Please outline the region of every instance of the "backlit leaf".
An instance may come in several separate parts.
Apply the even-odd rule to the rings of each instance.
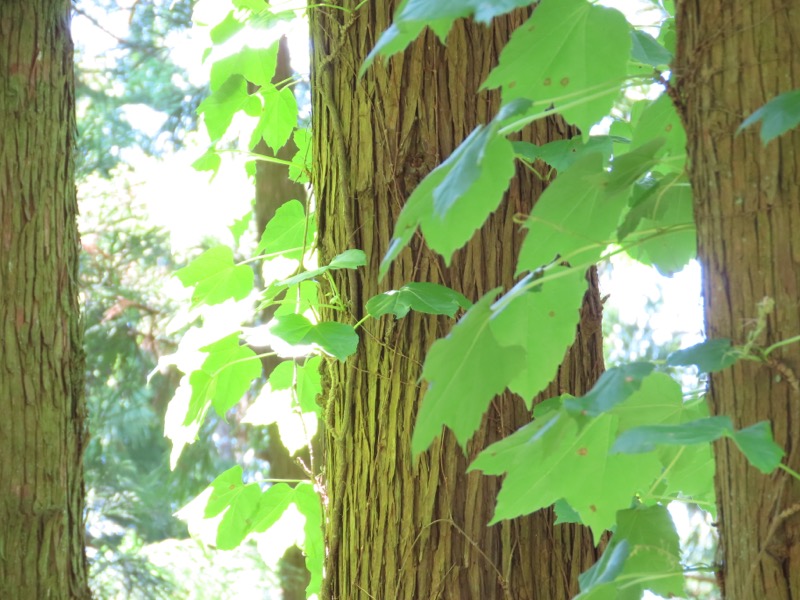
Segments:
[[[220,245],[208,250],[196,258],[188,265],[174,272],[185,287],[195,286],[192,298],[193,305],[205,304],[212,305],[219,304],[229,299],[240,300],[246,298],[253,288],[254,282],[254,274],[252,268],[247,265],[235,265],[233,251],[228,246]]]

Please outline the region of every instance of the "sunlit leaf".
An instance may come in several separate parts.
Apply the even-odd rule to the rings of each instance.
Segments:
[[[308,252],[313,241],[313,235],[315,224],[312,215],[307,221],[304,205],[297,200],[289,200],[278,207],[274,215],[267,224],[254,254],[265,254],[271,256],[279,254],[287,258],[297,260],[302,259],[304,250]]]
[[[499,346],[488,325],[491,315],[490,304],[496,294],[496,290],[485,296],[469,309],[447,336],[436,341],[428,352],[423,369],[423,378],[428,381],[428,388],[417,417],[412,439],[412,453],[416,455],[425,450],[440,432],[443,424],[451,429],[462,448],[477,428],[483,415],[494,396],[501,393],[524,364],[523,354],[519,348]]]
[[[536,203],[526,223],[528,231],[518,259],[517,272],[533,271],[554,261],[565,260],[572,266],[583,265],[587,267],[598,260],[609,243],[625,203],[625,196],[621,194],[607,194],[606,189],[606,174],[601,153],[593,153],[578,161],[550,184]]]
[[[323,566],[325,555],[325,546],[323,536],[322,506],[320,498],[310,483],[300,483],[295,487],[293,499],[299,511],[305,518],[305,538],[303,546],[306,566],[311,575],[310,581],[306,589],[307,598],[320,593],[322,582]]]
[[[263,108],[257,125],[250,140],[250,148],[255,147],[262,138],[275,153],[286,144],[297,125],[298,113],[297,102],[292,88],[287,86],[278,90],[272,83],[265,83],[258,92],[263,101]]]
[[[186,287],[192,286],[196,287],[192,296],[193,305],[206,304],[210,305],[219,304],[229,299],[240,300],[246,298],[253,288],[254,282],[254,274],[251,267],[247,265],[235,265],[233,252],[228,246],[220,245],[208,250],[196,258],[187,266],[174,273]]]
[[[498,66],[491,72],[483,87],[493,88],[502,86],[504,103],[517,98],[527,98],[535,101],[539,111],[552,105],[568,120],[586,132],[610,111],[623,86],[631,47],[630,27],[625,18],[619,11],[583,0],[542,0],[527,22],[515,30],[502,52]]]
[[[580,318],[580,309],[587,286],[587,282],[583,271],[577,270],[566,272],[562,269],[549,273],[566,275],[544,283],[535,290],[521,291],[532,284],[528,276],[500,300],[490,325],[497,342],[506,347],[518,347],[526,353],[526,366],[509,384],[510,389],[521,396],[529,406],[534,396],[540,392],[553,380],[569,346],[573,343]]]

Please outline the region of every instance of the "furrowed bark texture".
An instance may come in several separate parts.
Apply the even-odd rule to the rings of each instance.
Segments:
[[[0,8],[0,325],[3,329],[0,366],[0,597],[24,600],[89,598],[84,551],[82,453],[85,433],[84,366],[78,300],[78,241],[73,167],[74,137],[73,51],[69,28],[70,0],[8,0]]]
[[[691,180],[694,192],[699,254],[704,270],[705,319],[709,338],[729,337],[738,345],[746,342],[764,297],[776,302],[758,345],[765,347],[800,334],[800,134],[796,129],[763,147],[756,126],[737,135],[737,129],[745,118],[776,95],[800,87],[800,4],[791,0],[754,0],[738,3],[715,0],[685,0],[677,4],[678,50],[674,67],[678,103],[687,130]],[[800,484],[781,470],[768,477],[753,469],[731,442],[716,447],[716,491],[719,505],[720,577],[726,598],[733,600],[800,600]],[[794,343],[777,348],[766,363],[743,361],[710,377],[712,413],[730,415],[738,428],[766,419],[771,422],[777,442],[787,451],[786,464],[800,471],[800,344]]]
[[[416,461],[411,460],[410,437],[423,389],[418,382],[427,348],[450,330],[454,321],[411,314],[400,321],[386,317],[363,324],[359,352],[345,363],[331,362],[326,375],[326,448],[327,556],[325,599],[510,599],[563,600],[577,593],[577,575],[590,566],[597,556],[589,532],[575,526],[554,526],[550,511],[488,527],[501,479],[465,472],[469,462],[448,432]],[[390,21],[394,4],[382,1],[361,4],[354,0],[338,4],[349,10],[315,8],[311,15],[314,185],[318,208],[322,262],[349,248],[362,248],[368,256],[368,266],[358,271],[336,271],[335,280],[354,322],[363,317],[364,303],[373,295],[411,281],[434,281],[453,287],[474,301],[496,286],[510,286],[522,235],[513,215],[527,213],[543,188],[542,182],[520,168],[503,205],[468,246],[457,253],[450,268],[418,238],[399,257],[385,281],[378,283],[378,265],[389,244],[394,224],[407,197],[426,174],[448,157],[477,124],[488,122],[500,104],[497,93],[476,93],[512,31],[527,15],[520,12],[495,20],[491,28],[457,21],[444,47],[428,31],[403,54],[387,62],[379,61],[359,80],[358,67]],[[579,395],[592,385],[603,368],[600,326],[601,310],[593,271],[578,341],[544,398],[568,391]],[[508,395],[497,398],[469,447],[470,460],[480,450],[531,420],[520,399]],[[523,135],[526,140],[541,143],[574,134],[559,121],[542,121]],[[326,318],[341,319],[341,314],[327,312]]]

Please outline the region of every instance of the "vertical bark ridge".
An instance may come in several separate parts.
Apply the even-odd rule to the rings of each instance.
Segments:
[[[800,4],[782,0],[756,0],[745,3],[731,3],[718,0],[684,0],[677,5],[678,50],[674,67],[678,103],[687,132],[690,176],[694,192],[699,254],[704,270],[705,319],[709,338],[728,337],[738,344],[746,343],[764,297],[775,301],[764,334],[756,343],[763,347],[800,334],[800,133],[796,129],[763,147],[756,126],[737,135],[738,127],[747,116],[778,94],[800,87]],[[731,442],[716,446],[716,491],[719,505],[720,575],[726,598],[741,600],[756,598],[800,600],[800,484],[781,471],[766,477],[750,466]],[[792,343],[773,353],[767,364],[745,361],[711,376],[710,396],[712,413],[730,415],[738,428],[763,420],[770,420],[776,440],[787,452],[787,465],[800,470],[800,391],[796,376],[800,367],[800,346]]]
[[[75,218],[77,211],[73,174],[74,105],[73,54],[69,28],[70,1],[12,0],[4,3],[0,17],[0,326],[3,330],[0,357],[0,402],[4,409],[0,424],[0,598],[89,598],[84,550],[82,454],[85,434],[84,371],[77,274],[79,244]]]
[[[410,434],[423,389],[418,381],[424,356],[432,342],[448,333],[453,321],[411,314],[403,319],[370,320],[362,327],[359,353],[343,364],[331,362],[325,374],[327,437],[327,598],[442,599],[486,598],[565,599],[577,593],[577,576],[597,558],[589,531],[573,526],[554,526],[550,511],[488,527],[501,479],[464,471],[477,452],[531,420],[521,400],[507,393],[497,398],[464,456],[451,434],[444,433],[418,461],[411,460]],[[528,213],[545,184],[520,168],[502,205],[466,248],[456,253],[450,268],[417,237],[396,261],[385,281],[377,283],[378,267],[403,204],[418,183],[457,147],[477,124],[488,122],[499,106],[498,93],[476,93],[513,29],[528,16],[522,10],[496,20],[490,28],[459,20],[444,46],[428,31],[404,53],[387,62],[377,61],[362,79],[357,77],[359,66],[391,19],[392,2],[367,3],[357,11],[317,8],[312,11],[312,87],[314,147],[314,187],[318,208],[321,257],[324,262],[348,248],[361,248],[367,253],[368,267],[359,273],[336,271],[335,280],[354,322],[362,317],[364,302],[373,295],[411,281],[434,281],[453,287],[474,300],[496,286],[511,287],[516,259],[523,235],[513,216]],[[601,309],[593,271],[578,340],[543,398],[569,391],[578,395],[590,387],[602,371]],[[522,134],[524,139],[540,144],[575,133],[558,120],[541,121]],[[353,9],[357,2],[343,2],[344,9]],[[323,316],[341,320],[341,313]]]

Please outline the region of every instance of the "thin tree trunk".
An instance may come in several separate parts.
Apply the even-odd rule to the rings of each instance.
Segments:
[[[706,327],[709,338],[728,337],[738,344],[746,343],[764,299],[775,304],[757,344],[764,347],[800,334],[800,134],[796,129],[763,147],[756,127],[737,135],[737,128],[747,116],[776,95],[800,87],[800,4],[790,0],[754,0],[738,3],[715,0],[685,0],[677,4],[678,50],[674,67],[679,108],[687,130],[690,173],[695,199],[699,257],[703,266]],[[800,484],[782,471],[766,477],[750,466],[732,443],[724,442],[716,448],[720,546],[720,578],[725,597],[734,600],[800,600]],[[710,393],[712,413],[732,416],[738,428],[766,419],[771,421],[777,442],[788,452],[786,464],[800,471],[800,385],[796,376],[800,367],[800,343],[779,347],[765,363],[743,361],[711,377]]]
[[[597,555],[588,530],[574,526],[554,526],[550,511],[488,527],[501,479],[465,472],[469,462],[448,432],[416,462],[411,460],[410,437],[422,392],[418,380],[427,348],[452,327],[452,321],[413,314],[397,322],[389,316],[363,324],[359,352],[345,363],[332,362],[323,379],[327,394],[326,442],[327,548],[325,599],[510,599],[563,600],[577,593],[577,575],[591,565]],[[491,27],[457,21],[444,47],[428,31],[403,54],[387,63],[379,61],[360,80],[356,73],[380,33],[389,25],[394,4],[385,0],[363,4],[355,0],[336,3],[344,9],[316,8],[311,12],[314,186],[318,207],[320,249],[323,263],[349,247],[365,249],[369,265],[358,272],[336,271],[336,282],[354,322],[362,317],[365,302],[373,295],[411,281],[434,281],[453,287],[474,300],[496,286],[510,287],[522,233],[513,215],[528,213],[545,184],[521,168],[501,208],[449,268],[417,238],[397,260],[385,281],[378,283],[378,265],[389,244],[395,221],[407,197],[424,176],[448,156],[478,123],[489,121],[499,106],[498,94],[476,92],[514,28],[527,16],[520,11],[494,21]],[[566,392],[582,394],[602,372],[601,309],[593,270],[578,339],[544,398]],[[469,458],[492,442],[510,434],[532,418],[520,399],[508,394],[497,398],[469,447]],[[558,120],[547,120],[524,132],[525,140],[541,143],[574,134]],[[326,313],[325,318],[341,319],[341,314]]]
[[[0,597],[24,600],[89,598],[84,547],[82,453],[85,441],[84,367],[78,299],[77,273],[79,244],[75,218],[77,211],[73,173],[74,132],[73,51],[69,27],[69,0],[7,0],[0,11],[0,325],[3,329],[0,367]]]
[[[305,187],[291,180],[286,165],[264,161],[256,161],[254,212],[257,230],[260,237],[269,221],[281,205],[292,199],[304,201],[306,196]],[[291,546],[278,563],[278,572],[283,600],[303,600],[307,597],[305,591],[310,578],[303,554],[296,546]],[[272,424],[267,427],[265,458],[270,464],[270,477],[281,479],[305,479],[307,475],[282,442],[277,424]],[[293,75],[287,37],[280,38],[275,74],[272,82],[277,85],[283,83]],[[262,139],[252,152],[290,161],[298,149],[291,138],[277,153],[273,153]],[[280,361],[275,356],[263,359],[266,378]],[[272,307],[265,310],[261,316],[263,322],[270,321],[276,309]],[[310,460],[307,451],[303,456],[304,462],[310,467]]]

